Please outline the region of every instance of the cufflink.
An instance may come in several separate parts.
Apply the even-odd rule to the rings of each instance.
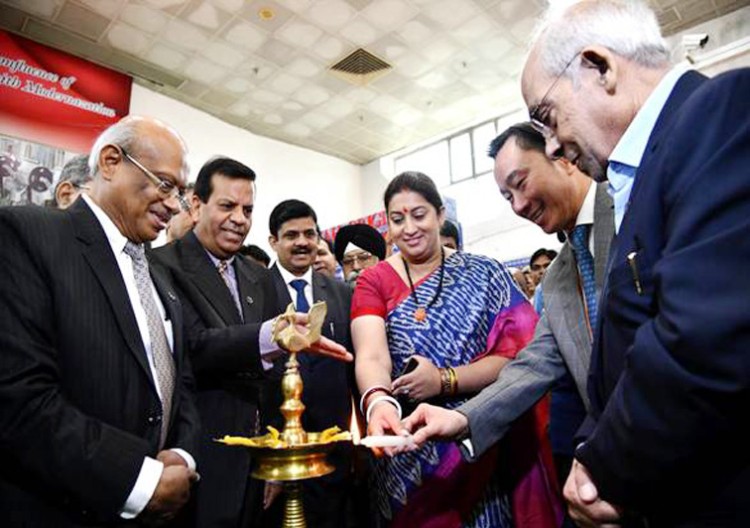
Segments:
[[[250,296],[246,296],[246,302],[248,305],[252,305],[254,302],[253,298]]]
[[[174,293],[170,291],[167,292],[167,297],[173,302],[177,301],[177,299]]]

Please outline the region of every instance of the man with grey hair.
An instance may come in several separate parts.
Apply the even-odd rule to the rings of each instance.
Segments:
[[[750,275],[734,273],[750,262],[750,179],[746,176],[750,161],[750,69],[733,70],[710,80],[681,66],[670,68],[669,54],[653,12],[644,4],[628,0],[580,1],[544,23],[533,46],[522,75],[522,91],[533,121],[546,138],[548,154],[561,154],[597,180],[608,179],[614,201],[617,236],[600,305],[589,378],[591,416],[564,491],[573,517],[581,524],[621,523],[636,517],[650,526],[745,526],[750,515],[750,452],[747,448],[747,410],[750,406],[750,316],[746,308]]]
[[[88,162],[89,154],[73,156],[64,166],[54,192],[54,205],[60,209],[66,209],[71,205],[86,187],[87,183],[92,179],[89,171]]]
[[[198,479],[191,453],[195,453],[198,428],[197,413],[191,391],[191,372],[184,353],[182,309],[165,272],[145,261],[144,244],[155,239],[178,208],[178,196],[186,184],[185,144],[171,128],[151,118],[127,117],[101,134],[90,155],[92,179],[87,192],[66,211],[34,207],[0,208],[0,236],[4,246],[0,256],[0,398],[0,525],[6,527],[37,526],[71,527],[121,523],[134,518],[143,523],[162,523],[173,518],[189,498],[192,484]]]

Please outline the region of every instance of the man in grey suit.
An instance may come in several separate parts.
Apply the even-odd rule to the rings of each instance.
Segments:
[[[595,317],[595,298],[602,285],[610,243],[614,232],[612,204],[604,185],[595,185],[571,163],[563,159],[552,161],[545,156],[545,138],[527,123],[512,126],[492,143],[491,152],[496,153],[495,176],[501,193],[511,204],[515,213],[536,223],[547,233],[564,232],[567,239],[558,256],[548,269],[544,279],[544,309],[533,339],[516,358],[502,369],[496,382],[454,411],[423,404],[403,423],[413,434],[418,445],[430,438],[462,439],[462,452],[468,459],[475,459],[501,438],[515,420],[570,372],[584,405],[588,408],[586,385],[591,349],[591,322]],[[582,238],[585,249],[594,251],[588,255],[588,268],[584,263],[587,259],[573,248],[575,238]]]

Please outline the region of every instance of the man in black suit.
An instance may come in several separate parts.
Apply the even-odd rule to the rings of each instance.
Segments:
[[[172,275],[184,307],[190,354],[196,380],[199,412],[202,420],[200,455],[202,462],[202,477],[197,493],[193,520],[196,527],[238,527],[258,526],[264,484],[250,477],[251,461],[247,450],[215,443],[214,439],[229,435],[255,436],[260,430],[263,415],[272,410],[263,405],[266,394],[280,392],[279,386],[269,387],[266,372],[281,353],[271,341],[272,318],[281,312],[269,271],[236,255],[251,227],[255,185],[255,171],[236,160],[220,157],[209,161],[200,170],[195,185],[192,206],[196,209],[199,219],[194,229],[182,238],[153,252],[154,259],[167,267]],[[320,346],[342,356],[343,348],[321,339]]]
[[[349,321],[351,289],[335,279],[313,271],[312,267],[316,257],[318,240],[317,219],[315,212],[308,204],[298,200],[286,200],[275,207],[269,218],[269,242],[277,257],[277,262],[270,268],[279,300],[285,306],[293,302],[299,312],[306,312],[314,302],[325,301],[328,309],[323,328],[323,335],[342,344],[349,350],[351,343]],[[352,373],[349,365],[329,358],[308,356],[301,356],[300,369],[304,385],[303,402],[306,407],[302,419],[306,431],[321,431],[335,425],[347,431],[351,415],[351,401]],[[346,526],[346,515],[350,469],[351,451],[340,445],[328,458],[337,468],[333,474],[305,483],[304,492],[306,516],[310,526],[325,528],[342,528]]]
[[[673,67],[654,13],[640,1],[602,0],[577,3],[547,21],[532,49],[522,76],[523,94],[537,127],[545,134],[548,154],[563,154],[596,180],[608,180],[613,197],[617,235],[611,252],[594,341],[589,378],[590,420],[564,491],[573,517],[582,524],[644,522],[650,526],[746,526],[750,517],[750,452],[748,448],[747,410],[750,405],[750,317],[747,310],[750,275],[735,273],[750,261],[750,178],[749,69],[737,70],[709,79],[680,65]]]
[[[188,499],[195,472],[197,413],[188,386],[192,383],[184,351],[181,307],[164,272],[146,263],[143,245],[156,237],[179,207],[177,199],[186,182],[185,145],[170,127],[149,118],[127,117],[105,131],[95,142],[90,158],[92,180],[86,193],[65,211],[34,207],[0,208],[0,269],[0,473],[0,525],[7,527],[34,526],[66,527],[124,523],[128,519],[159,522],[171,519]]]

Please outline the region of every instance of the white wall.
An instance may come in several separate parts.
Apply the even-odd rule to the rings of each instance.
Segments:
[[[224,122],[206,113],[134,83],[130,110],[131,114],[154,116],[171,125],[181,133],[188,145],[192,182],[205,161],[217,154],[226,155],[250,166],[257,174],[256,208],[253,217],[253,226],[245,243],[255,243],[270,252],[268,244],[268,218],[273,207],[282,200],[296,198],[307,202],[315,209],[321,228],[341,224],[367,213],[362,210],[362,183],[360,166],[317,152],[253,134],[247,131]],[[163,235],[154,245],[162,243]]]

